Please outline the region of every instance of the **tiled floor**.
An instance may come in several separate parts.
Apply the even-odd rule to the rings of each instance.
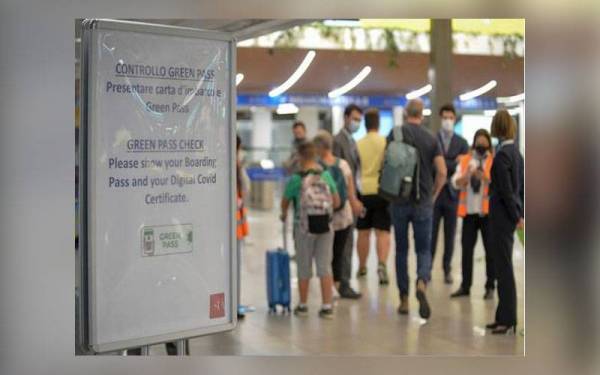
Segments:
[[[519,242],[515,241],[514,258],[518,298],[519,329],[516,336],[491,336],[482,327],[493,319],[497,299],[486,301],[482,300],[485,278],[485,268],[483,248],[479,240],[475,253],[473,285],[470,298],[450,300],[449,296],[460,284],[460,224],[458,231],[453,267],[454,286],[444,285],[441,267],[441,237],[428,294],[432,310],[432,317],[426,322],[418,317],[416,297],[411,291],[411,311],[409,316],[400,316],[395,312],[399,303],[398,290],[394,282],[384,288],[378,285],[375,253],[371,253],[369,260],[369,273],[366,279],[352,280],[353,286],[364,294],[360,301],[338,300],[334,320],[322,320],[317,316],[320,300],[319,282],[313,278],[309,300],[310,316],[303,318],[279,315],[275,316],[267,314],[265,283],[265,250],[281,246],[282,230],[275,211],[267,212],[252,210],[249,217],[251,235],[248,239],[244,251],[242,278],[242,303],[256,306],[256,311],[247,315],[234,331],[190,340],[191,355],[524,355],[523,303],[524,287],[524,261],[523,250]],[[292,299],[297,302],[297,288],[295,284],[295,265],[292,261]],[[409,273],[413,281],[415,270],[415,253],[409,254]],[[393,250],[388,261],[390,279],[395,280]],[[164,346],[153,346],[150,354],[165,355]],[[354,273],[357,267],[357,258],[354,254]]]

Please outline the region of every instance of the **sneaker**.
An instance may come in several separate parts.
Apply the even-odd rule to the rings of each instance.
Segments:
[[[428,319],[431,315],[431,310],[427,300],[425,291],[426,287],[423,281],[419,280],[417,287],[416,296],[419,302],[419,315],[424,319]]]
[[[398,314],[403,315],[407,315],[409,312],[409,306],[408,295],[404,295],[400,297],[400,301],[401,303],[398,309]]]
[[[357,278],[361,278],[367,275],[367,268],[365,267],[361,267],[357,272]]]
[[[339,294],[340,297],[346,299],[360,299],[362,296],[362,294],[353,290],[349,285],[344,285],[340,287]]]
[[[379,283],[381,285],[388,285],[389,283],[388,275],[387,274],[387,270],[385,264],[381,263],[380,263],[378,267],[378,271]]]
[[[454,298],[468,296],[470,295],[470,292],[466,290],[465,290],[461,287],[455,292],[450,295],[450,298]]]
[[[319,312],[319,317],[325,319],[333,319],[334,315],[333,310],[332,308],[326,308],[328,309],[322,308]]]
[[[308,308],[305,304],[304,306],[298,305],[294,310],[294,315],[299,316],[307,316],[308,314]]]

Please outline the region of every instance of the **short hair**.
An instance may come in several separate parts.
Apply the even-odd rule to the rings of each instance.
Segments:
[[[379,128],[380,119],[379,112],[376,108],[369,108],[365,113],[365,126],[367,130],[378,130]]]
[[[503,139],[514,139],[516,135],[516,124],[513,118],[506,109],[497,110],[492,120],[491,129],[491,135],[498,138]]]
[[[313,142],[316,147],[318,147],[322,148],[326,150],[331,150],[333,146],[333,138],[331,134],[326,130],[320,130],[315,137],[314,136]]]
[[[488,142],[490,149],[492,146],[491,136],[490,134],[486,129],[482,128],[475,132],[473,139],[473,142],[472,147],[475,148],[477,138],[482,137],[482,136],[486,138]]]
[[[453,113],[456,118],[456,111],[454,105],[450,103],[447,103],[440,107],[439,112],[440,117],[444,111],[451,112]]]
[[[422,100],[418,98],[414,99],[409,100],[405,108],[405,110],[407,117],[422,117],[424,105]]]
[[[350,104],[346,106],[344,110],[344,116],[346,117],[350,116],[353,111],[358,111],[362,116],[363,112],[363,111],[358,105],[354,104]]]
[[[304,130],[306,131],[306,127],[304,123],[301,121],[297,121],[293,123],[292,129],[296,129],[294,128],[300,127]]]
[[[316,148],[314,143],[310,141],[307,141],[300,144],[297,149],[299,155],[301,159],[306,160],[311,160],[316,158]]]

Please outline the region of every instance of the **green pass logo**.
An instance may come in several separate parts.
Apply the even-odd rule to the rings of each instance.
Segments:
[[[145,228],[143,234],[143,250],[145,255],[153,255],[154,253],[155,246],[154,241],[154,232],[152,228]]]

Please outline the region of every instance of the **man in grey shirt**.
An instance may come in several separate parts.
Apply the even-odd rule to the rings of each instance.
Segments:
[[[360,172],[360,159],[355,141],[352,137],[352,133],[356,132],[360,126],[363,112],[361,108],[353,104],[349,104],[344,111],[344,126],[335,137],[332,151],[335,156],[345,160],[349,164],[356,187],[356,195],[359,195],[360,185],[360,180],[358,176]],[[343,263],[339,291],[340,297],[354,299],[360,298],[360,294],[353,290],[350,285],[352,263],[353,235],[348,235],[343,254],[344,261]],[[360,214],[363,208],[356,197],[348,197],[351,204],[353,213],[355,218]],[[354,225],[352,225],[349,230],[352,233]]]

